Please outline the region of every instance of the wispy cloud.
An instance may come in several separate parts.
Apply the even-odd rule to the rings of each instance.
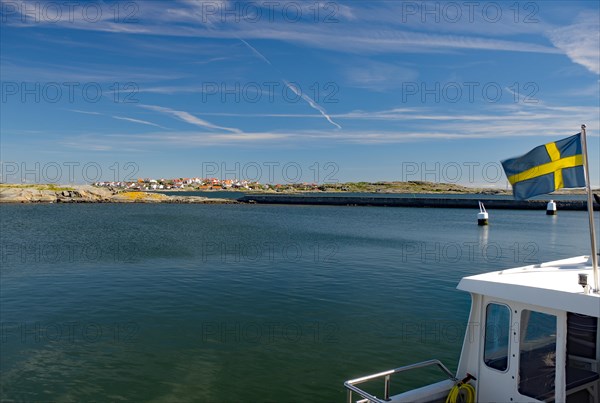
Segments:
[[[147,121],[133,118],[118,116],[113,115],[112,118],[119,120],[127,121],[135,123],[157,127],[165,129],[168,129],[166,128],[157,124]]]
[[[284,133],[266,132],[243,132],[231,134],[227,134],[210,132],[193,132],[188,131],[184,132],[151,133],[133,136],[127,134],[121,135],[118,134],[110,136],[110,141],[115,142],[123,141],[128,144],[134,144],[138,143],[145,144],[159,144],[175,146],[184,146],[188,147],[192,146],[203,147],[215,145],[232,144],[237,144],[250,145],[254,143],[264,144],[268,144],[276,140],[280,140],[285,139],[288,135]]]
[[[552,130],[556,128],[557,132],[563,130],[575,130],[580,123],[587,123],[592,136],[597,135],[596,130],[598,123],[596,107],[584,106],[554,106],[541,103],[533,104],[522,103],[515,105],[498,106],[494,113],[477,113],[473,111],[469,113],[453,113],[445,108],[439,109],[428,107],[397,108],[371,111],[357,110],[344,113],[330,114],[332,119],[348,122],[346,129],[342,133],[347,134],[352,132],[353,122],[369,121],[396,122],[406,125],[422,125],[422,121],[428,121],[448,127],[448,123],[455,123],[462,128],[474,124],[483,124],[493,126],[507,124],[513,124],[518,125],[519,129],[514,135],[544,135],[544,131]],[[208,116],[218,116],[238,118],[260,118],[303,119],[321,119],[321,116],[310,114],[269,113],[235,113],[207,112],[199,115]],[[535,123],[545,128],[538,133],[529,131],[529,126]],[[489,129],[488,135],[494,138],[494,131]]]
[[[367,28],[362,28],[358,28],[336,33],[330,33],[317,31],[306,33],[301,33],[295,37],[296,32],[281,33],[280,39],[312,46],[319,48],[358,54],[402,53],[407,52],[450,52],[461,49],[468,50],[486,50],[556,54],[562,52],[554,47],[524,42],[493,39],[476,36],[440,34],[413,32],[401,28],[384,30],[375,27]]]
[[[600,20],[598,15],[582,15],[575,24],[555,29],[549,32],[549,36],[555,46],[562,50],[573,62],[581,65],[590,71],[596,74],[600,74]]]
[[[333,116],[337,119],[350,121],[378,121],[397,122],[406,127],[423,127],[422,121],[429,121],[428,127],[434,124],[439,133],[451,133],[476,134],[482,137],[496,137],[500,134],[510,136],[530,136],[547,135],[551,133],[569,133],[578,128],[581,123],[587,123],[591,133],[597,133],[599,123],[597,117],[597,108],[588,106],[564,106],[548,105],[541,103],[522,103],[513,105],[498,106],[493,113],[478,113],[474,111],[467,113],[448,113],[452,111],[432,107],[414,108],[404,108],[376,111],[354,111]]]
[[[113,151],[113,146],[109,144],[97,142],[83,141],[80,138],[75,141],[63,141],[61,144],[66,147],[79,150],[93,151],[104,152]]]
[[[69,111],[82,114],[97,116],[109,116],[114,119],[140,124],[156,127],[169,130],[167,128],[149,121],[128,117],[113,115],[107,115],[103,113],[92,111],[86,111],[75,109],[68,109]]]
[[[563,53],[559,49],[534,42],[503,40],[487,37],[491,24],[487,22],[476,24],[446,24],[454,33],[414,32],[414,26],[401,22],[402,10],[400,6],[385,7],[376,15],[388,15],[384,24],[380,18],[368,18],[374,11],[372,7],[356,3],[351,6],[340,6],[336,17],[339,23],[322,24],[292,23],[282,18],[274,21],[242,19],[233,24],[220,16],[203,16],[200,2],[173,2],[165,13],[164,5],[158,2],[142,2],[136,24],[113,20],[113,12],[108,12],[92,24],[79,16],[86,15],[80,5],[75,6],[74,14],[77,18],[71,20],[68,15],[58,21],[38,21],[34,24],[32,18],[26,19],[29,23],[24,25],[20,16],[12,16],[7,21],[8,25],[31,26],[45,26],[51,28],[65,28],[140,35],[153,35],[204,38],[236,39],[243,38],[249,48],[256,50],[247,41],[254,39],[264,39],[297,44],[339,52],[362,53],[382,53],[412,51],[416,52],[447,51],[454,49],[481,49],[501,51],[547,53]],[[20,10],[40,7],[38,2],[19,0]],[[225,2],[210,2],[219,10],[232,6]],[[284,4],[277,4],[274,11],[280,15],[286,15]],[[474,27],[479,26],[477,33],[460,32],[461,26],[466,26],[467,32]],[[513,32],[513,28],[497,31],[507,35]],[[310,9],[306,9],[304,15],[311,15]],[[306,7],[314,7],[313,3],[306,3]],[[519,29],[526,24],[514,25]],[[357,18],[358,14],[366,18]]]
[[[82,114],[93,115],[102,115],[101,113],[92,111],[86,111],[75,109],[68,109],[69,111]]]
[[[28,59],[4,57],[0,61],[2,72],[3,80],[27,81],[34,82],[44,81],[49,82],[72,83],[74,89],[80,91],[87,84],[101,85],[105,92],[109,92],[111,85],[118,81],[123,86],[127,84],[138,86],[143,83],[152,82],[164,79],[164,74],[153,68],[137,68],[124,72],[122,66],[79,61],[65,64],[53,61],[44,61],[35,59],[35,64]],[[185,78],[182,74],[173,72],[171,79],[178,79]]]
[[[119,133],[105,133],[101,136],[86,135],[83,139],[98,151],[115,149],[143,149],[161,147],[203,147],[224,145],[267,146],[286,144],[300,146],[307,143],[314,144],[395,144],[440,141],[459,141],[479,139],[503,139],[528,137],[561,138],[577,132],[581,123],[587,123],[590,135],[597,138],[600,126],[596,119],[598,109],[594,107],[551,105],[538,104],[528,105],[517,104],[499,107],[497,114],[475,113],[461,114],[443,113],[438,109],[428,107],[416,108],[401,108],[378,111],[354,111],[334,116],[348,122],[347,128],[342,130],[328,131],[309,129],[262,131],[238,131],[234,133],[223,133],[222,130],[203,126],[204,131],[172,131],[135,134]],[[392,123],[383,129],[365,129],[352,123],[372,120],[386,121]],[[78,148],[79,142],[69,138],[65,144]],[[312,115],[297,115],[304,117],[315,117]]]
[[[194,63],[192,64],[203,65],[218,62],[229,60],[234,58],[231,57],[214,57],[207,60],[201,61],[192,62]]]
[[[419,76],[418,71],[412,68],[390,63],[377,62],[361,59],[351,63],[347,63],[345,67],[345,75],[350,85],[359,88],[363,88],[376,91],[384,91],[390,89],[401,87],[404,83],[413,81]]]
[[[173,116],[174,117],[189,124],[201,127],[208,129],[214,129],[226,131],[232,133],[241,133],[240,129],[215,125],[205,120],[199,118],[187,112],[183,111],[174,110],[169,108],[159,106],[151,105],[139,105],[140,107]]]

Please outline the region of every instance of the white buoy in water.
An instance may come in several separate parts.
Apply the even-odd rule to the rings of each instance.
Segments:
[[[488,225],[488,220],[489,216],[482,202],[479,202],[480,211],[477,215],[478,224],[479,226],[483,226]]]
[[[549,215],[556,215],[557,213],[557,208],[556,204],[553,200],[549,200],[551,201],[547,204],[546,214]]]

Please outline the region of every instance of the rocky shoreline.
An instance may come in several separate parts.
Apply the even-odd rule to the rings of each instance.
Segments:
[[[299,192],[294,194],[288,193],[264,193],[248,194],[236,200],[232,199],[182,195],[168,195],[158,192],[131,191],[106,187],[97,187],[89,185],[72,185],[68,186],[54,185],[18,185],[0,184],[0,203],[26,204],[39,203],[162,203],[185,204],[303,204],[330,205],[429,207],[473,207],[469,204],[475,199],[421,198],[417,197],[407,198],[360,196],[305,195]],[[546,202],[539,201],[489,200],[484,201],[486,206],[498,208],[536,209],[544,207]],[[587,204],[583,201],[574,201],[564,200],[560,202],[562,209],[583,210]],[[481,200],[482,193],[479,192],[477,200]],[[597,199],[595,209],[600,207]]]
[[[92,186],[77,186],[61,187],[49,185],[29,186],[4,186],[0,187],[0,203],[177,203],[200,204],[237,204],[236,200],[217,198],[210,198],[195,196],[168,196],[163,194],[135,191],[119,191],[108,188],[100,188]]]

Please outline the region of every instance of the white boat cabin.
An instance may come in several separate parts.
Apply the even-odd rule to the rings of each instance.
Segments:
[[[345,382],[350,401],[375,402],[444,402],[456,383],[470,374],[475,378],[467,381],[474,389],[474,402],[545,402],[600,403],[600,333],[599,329],[600,307],[600,294],[589,289],[593,278],[590,257],[584,256],[569,259],[482,274],[463,278],[457,288],[472,294],[472,304],[457,372],[453,374],[439,361],[431,360],[352,380]],[[446,380],[390,397],[390,384],[392,377],[402,377],[402,372],[430,365],[438,365],[445,372]],[[357,385],[378,379],[384,379],[383,394],[379,397],[364,392]],[[584,287],[587,278],[590,284]]]

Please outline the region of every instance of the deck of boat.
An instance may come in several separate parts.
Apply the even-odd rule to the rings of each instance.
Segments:
[[[581,256],[572,258],[539,264],[486,273],[463,278],[457,288],[468,292],[491,296],[549,308],[568,311],[595,317],[600,317],[600,293],[585,293],[583,288],[578,282],[579,274],[588,274],[588,284],[593,285],[593,274],[590,256]]]

